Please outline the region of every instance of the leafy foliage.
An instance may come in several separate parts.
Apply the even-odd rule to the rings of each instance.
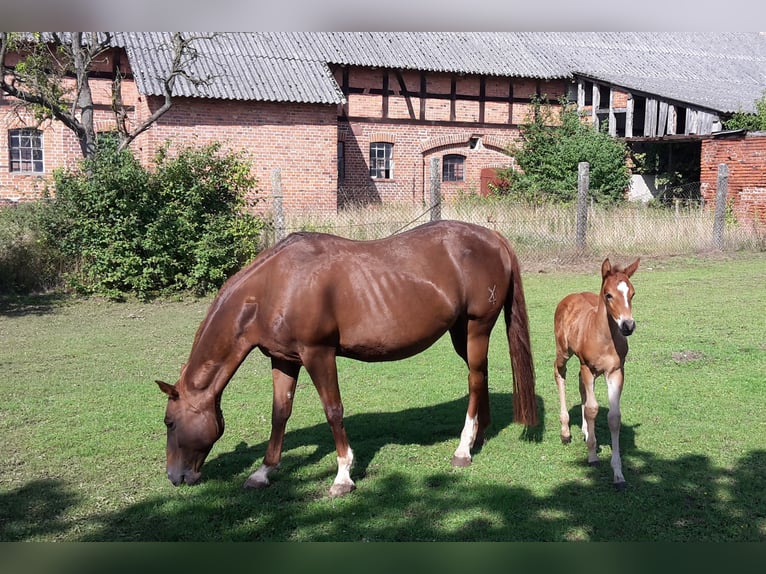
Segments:
[[[6,205],[0,205],[0,294],[24,294],[49,290],[60,286],[60,273],[65,260],[56,246],[44,241],[41,231],[41,215],[46,210],[43,204],[34,202]]]
[[[166,146],[158,153],[153,171],[146,170],[129,151],[118,151],[106,143],[93,158],[84,160],[76,170],[58,170],[54,175],[56,194],[46,224],[50,240],[58,244],[64,253],[81,261],[79,271],[69,277],[71,284],[80,291],[119,298],[128,293],[144,298],[176,291],[190,290],[201,294],[219,287],[227,277],[257,254],[263,222],[249,211],[245,195],[257,183],[249,174],[249,168],[238,154],[220,154],[220,144],[215,143],[198,149],[186,148],[174,157],[168,155]]]
[[[762,97],[755,102],[756,114],[751,113],[739,112],[732,115],[730,119],[724,122],[725,129],[745,129],[751,131],[761,131],[766,130],[766,90]]]
[[[596,131],[589,125],[582,122],[576,110],[563,102],[558,118],[547,101],[537,98],[533,102],[533,112],[529,121],[521,126],[521,143],[508,151],[515,157],[518,168],[512,166],[497,172],[501,182],[496,193],[511,195],[527,201],[537,202],[553,200],[563,202],[575,201],[577,194],[578,163],[585,161],[590,163],[590,191],[595,200],[604,203],[623,201],[630,179],[630,174],[626,164],[627,150],[625,144],[603,132]]]

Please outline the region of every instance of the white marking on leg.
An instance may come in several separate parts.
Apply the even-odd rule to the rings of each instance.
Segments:
[[[614,475],[614,483],[620,483],[625,482],[622,469],[619,441],[619,437],[621,422],[620,400],[621,388],[617,383],[607,378],[607,389],[609,405],[608,422],[611,434],[611,444],[612,448],[611,463]]]
[[[269,466],[262,464],[254,473],[250,475],[245,484],[245,487],[254,488],[266,488],[270,483],[268,476],[276,469],[276,466]]]
[[[345,457],[337,457],[338,471],[332,487],[330,491],[330,496],[339,496],[355,490],[355,484],[351,478],[350,471],[353,464],[354,456],[350,446]]]
[[[460,442],[454,454],[454,456],[458,458],[471,459],[471,449],[475,440],[478,428],[478,415],[474,417],[466,416],[464,427],[461,433]]]

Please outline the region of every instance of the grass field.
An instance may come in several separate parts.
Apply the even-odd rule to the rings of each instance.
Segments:
[[[613,490],[603,379],[596,381],[601,408],[597,429],[603,463],[595,468],[586,465],[574,363],[570,367],[569,394],[574,440],[570,446],[560,444],[557,396],[552,374],[552,315],[556,302],[567,292],[598,289],[598,262],[590,270],[525,274],[542,423],[529,434],[511,421],[510,367],[504,334],[495,331],[490,356],[490,386],[493,424],[489,440],[469,468],[453,469],[449,462],[458,441],[466,407],[466,370],[445,339],[415,358],[386,365],[339,361],[347,430],[357,459],[352,474],[358,490],[339,500],[327,496],[336,468],[333,442],[315,391],[305,374],[300,378],[293,416],[288,425],[283,463],[268,490],[244,491],[241,484],[260,463],[268,440],[271,398],[269,361],[256,352],[245,362],[222,397],[227,431],[208,457],[199,486],[173,488],[164,474],[164,399],[153,380],[175,381],[210,299],[117,304],[52,296],[0,302],[0,541],[764,541],[766,535],[766,255],[760,254],[644,260],[634,278],[636,330],[627,363],[621,440],[627,491]]]

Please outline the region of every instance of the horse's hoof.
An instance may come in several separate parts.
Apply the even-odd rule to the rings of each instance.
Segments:
[[[330,490],[329,494],[332,498],[343,496],[351,492],[356,489],[355,484],[333,484]]]
[[[618,482],[614,483],[615,490],[619,492],[621,492],[625,491],[627,487],[627,483],[624,481],[620,481],[622,482]]]
[[[470,466],[472,461],[470,457],[463,457],[453,456],[451,460],[452,467],[466,467]]]
[[[256,480],[251,477],[249,477],[245,482],[243,486],[244,489],[263,489],[269,486],[270,483],[267,481]]]
[[[569,436],[561,436],[561,443],[567,445],[571,443],[572,439],[571,435]]]
[[[597,467],[600,465],[600,461],[598,460],[594,460],[596,461],[588,461],[588,465],[591,467]]]

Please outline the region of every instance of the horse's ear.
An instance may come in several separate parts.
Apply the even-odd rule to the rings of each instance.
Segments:
[[[601,267],[601,271],[602,279],[605,278],[610,273],[611,269],[611,264],[608,258],[606,258],[603,262]]]
[[[156,382],[160,388],[169,398],[174,400],[179,398],[178,392],[174,385],[169,384],[159,380],[156,380]]]
[[[624,270],[624,273],[630,278],[637,269],[639,265],[640,260],[640,256]]]

